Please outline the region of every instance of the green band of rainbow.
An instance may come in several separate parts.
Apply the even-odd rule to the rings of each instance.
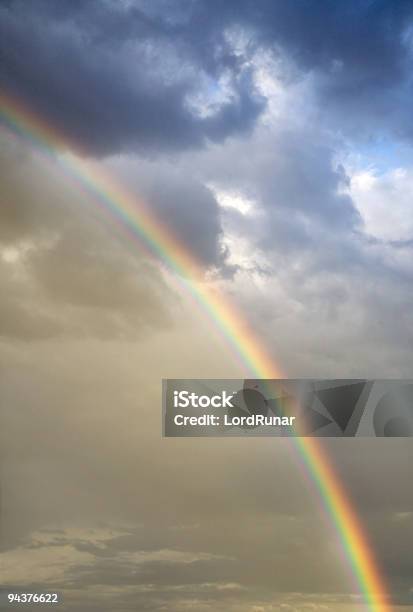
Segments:
[[[153,253],[158,255],[172,272],[178,275],[188,291],[219,329],[251,375],[261,379],[280,378],[281,372],[262,345],[254,336],[247,323],[221,293],[205,282],[202,269],[191,254],[153,214],[144,203],[126,191],[103,171],[100,166],[82,156],[64,155],[57,158],[63,170],[94,198],[96,202],[120,221]],[[379,571],[373,553],[356,514],[350,503],[342,484],[334,472],[318,438],[295,437],[291,438],[318,492],[339,537],[342,547],[358,585],[363,602],[371,612],[389,612],[388,595],[384,580]],[[80,147],[73,145],[68,138],[23,106],[20,102],[8,95],[0,92],[0,116],[8,127],[30,142],[43,153],[55,157],[58,151],[81,151]]]

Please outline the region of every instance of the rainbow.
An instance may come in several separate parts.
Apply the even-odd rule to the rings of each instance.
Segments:
[[[252,376],[261,379],[281,378],[281,372],[263,346],[254,335],[248,324],[229,301],[211,285],[205,282],[204,271],[189,251],[172,234],[141,200],[125,190],[102,170],[101,166],[86,158],[79,146],[9,95],[0,92],[0,116],[8,129],[21,136],[48,157],[56,158],[63,171],[91,196],[95,202],[119,222],[153,254],[157,255],[182,284],[218,328],[237,358]],[[311,437],[296,437],[291,438],[320,496],[323,505],[336,531],[360,593],[360,602],[372,612],[389,612],[391,608],[385,582],[379,570],[370,545],[342,484],[334,472],[319,440]],[[75,151],[77,155],[55,155],[63,151]]]

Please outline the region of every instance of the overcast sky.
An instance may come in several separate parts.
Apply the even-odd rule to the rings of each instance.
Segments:
[[[408,0],[155,0],[36,0],[4,0],[0,5],[0,87],[81,145],[81,150],[145,202],[200,261],[207,275],[238,307],[286,375],[308,377],[412,377],[413,303],[413,3]],[[314,490],[297,468],[292,449],[280,440],[161,440],[160,416],[162,377],[233,377],[245,375],[205,318],[177,288],[161,261],[148,255],[59,170],[58,156],[79,153],[61,149],[49,160],[0,123],[0,468],[1,472],[0,557],[3,581],[26,588],[32,584],[65,591],[65,611],[246,612],[300,611],[366,612],[335,535],[324,519]],[[413,490],[410,470],[413,448],[409,440],[353,440],[328,440],[328,452],[355,505],[389,583],[394,610],[413,611]]]

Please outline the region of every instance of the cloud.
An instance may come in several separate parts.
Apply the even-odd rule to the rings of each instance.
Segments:
[[[283,76],[286,82],[311,77],[319,110],[319,118],[333,130],[339,130],[352,140],[374,139],[383,134],[410,139],[409,100],[411,96],[411,32],[413,13],[411,3],[405,0],[395,3],[390,0],[375,2],[368,0],[354,0],[344,3],[318,1],[312,2],[291,1],[287,3],[269,0],[265,0],[256,6],[248,0],[240,2],[227,2],[223,11],[217,3],[201,2],[201,12],[209,28],[209,36],[221,27],[225,30],[236,27],[244,32],[249,42],[249,49],[254,51],[258,48],[270,49],[275,56],[289,59]]]
[[[65,4],[58,9],[46,0],[31,9],[17,1],[2,6],[0,15],[2,70],[2,86],[10,93],[25,100],[29,107],[57,126],[84,150],[98,155],[136,150],[149,154],[160,150],[173,151],[201,146],[206,139],[221,141],[232,133],[249,129],[263,107],[263,101],[256,95],[247,69],[239,74],[218,62],[211,86],[215,89],[211,99],[212,106],[208,116],[201,116],[191,108],[190,100],[209,77],[210,68],[197,57],[194,48],[203,43],[185,38],[192,25],[181,21],[179,12],[169,6],[166,13],[151,14],[150,5],[143,6],[113,3],[79,5]],[[229,94],[219,96],[219,76],[225,72],[230,77]],[[171,20],[176,14],[178,21],[175,25]],[[22,61],[22,56],[31,58],[30,62]],[[221,45],[226,42],[221,35]],[[205,94],[208,98],[208,84]]]
[[[135,325],[163,325],[167,307],[163,303],[166,298],[167,291],[152,264],[144,261],[135,261],[121,252],[117,253],[106,244],[99,250],[97,240],[94,240],[92,250],[86,237],[76,230],[67,232],[51,246],[36,250],[26,264],[33,280],[43,292],[44,296],[54,304],[88,310],[95,315],[115,313],[131,324],[135,321]],[[125,331],[130,331],[131,326],[127,325]]]
[[[0,241],[4,246],[30,243],[31,239],[41,240],[46,235],[53,231],[53,227],[61,217],[62,204],[66,201],[58,183],[52,173],[53,163],[47,169],[39,157],[5,132],[0,134],[0,174],[2,185],[2,202],[0,210]],[[38,180],[41,175],[44,180]]]
[[[99,573],[100,565],[116,567],[123,571],[126,569],[133,575],[131,585],[136,581],[136,572],[144,571],[142,566],[147,564],[165,566],[211,563],[222,560],[221,557],[209,553],[167,549],[151,550],[111,550],[111,541],[121,537],[125,543],[125,536],[130,535],[127,530],[103,529],[69,529],[53,531],[47,530],[34,533],[23,543],[12,550],[0,552],[0,559],[7,569],[2,579],[4,584],[25,586],[30,585],[48,584],[51,589],[58,584],[61,589],[72,583],[77,573],[81,573],[85,570]],[[218,585],[218,590],[225,590],[234,585]]]
[[[173,376],[179,367],[191,377],[195,339],[201,330],[181,330],[168,339],[161,333],[158,345],[153,337],[129,343],[87,341],[51,343],[4,355],[2,390],[3,399],[1,442],[3,460],[2,481],[3,553],[22,557],[28,549],[27,563],[38,561],[39,570],[53,577],[67,558],[65,577],[56,579],[59,588],[78,593],[73,609],[87,601],[111,609],[125,599],[159,609],[161,600],[188,604],[194,598],[204,603],[212,597],[218,608],[231,597],[230,606],[274,605],[274,601],[290,602],[301,609],[298,591],[311,602],[322,602],[324,597],[351,599],[351,587],[340,561],[339,547],[314,498],[297,471],[288,446],[271,440],[204,440],[186,440],[184,445],[159,438],[160,372]],[[394,585],[408,576],[409,546],[402,541],[410,524],[394,521],[394,514],[412,507],[411,488],[405,486],[412,457],[409,443],[357,439],[326,442],[328,452],[356,503],[359,513],[388,572],[394,566]],[[206,376],[226,369],[226,360],[221,350],[212,350],[211,342],[198,373]],[[240,589],[221,589],[221,584],[239,583]],[[111,597],[104,603],[104,595],[110,587]],[[313,563],[313,549],[317,548],[317,564]],[[187,342],[193,351],[182,350]],[[173,371],[167,360],[175,362]],[[399,592],[407,592],[403,583]]]
[[[292,253],[312,250],[316,254],[338,240],[344,242],[354,238],[361,226],[360,216],[349,195],[342,190],[349,180],[343,168],[335,164],[336,149],[320,131],[303,128],[280,129],[276,126],[272,129],[266,125],[259,128],[247,144],[242,140],[234,140],[227,146],[202,158],[199,163],[206,165],[206,171],[219,189],[238,191],[255,203],[249,214],[227,213],[228,228],[231,232],[231,222],[235,224],[234,231],[240,233],[265,252]],[[288,115],[283,119],[286,126],[290,120]],[[343,261],[349,253],[343,253]],[[340,256],[338,251],[333,255]],[[329,258],[332,263],[330,251]]]
[[[4,338],[26,340],[46,339],[64,335],[96,335],[100,337],[128,337],[145,333],[152,327],[163,327],[170,324],[169,312],[177,303],[177,297],[168,287],[156,265],[140,255],[137,249],[129,249],[102,219],[94,217],[94,205],[72,185],[68,186],[55,172],[55,161],[45,163],[39,156],[24,154],[24,148],[15,141],[5,139],[1,150],[4,163],[0,167],[4,201],[0,211],[0,276],[4,292],[1,307],[0,337]]]
[[[284,74],[286,81],[312,74],[316,94],[326,119],[344,131],[349,130],[353,138],[367,137],[387,130],[397,136],[411,138],[408,117],[410,90],[410,35],[412,8],[409,2],[355,0],[347,4],[317,1],[312,3],[263,1],[258,8],[248,0],[236,2],[166,2],[156,9],[150,2],[76,4],[64,2],[58,7],[48,0],[43,0],[32,7],[17,0],[3,4],[0,15],[2,50],[2,84],[5,90],[23,99],[28,106],[58,126],[89,153],[100,155],[119,152],[138,151],[147,155],[163,151],[171,152],[204,146],[207,141],[222,142],[229,136],[251,130],[264,108],[264,97],[257,94],[254,56],[258,49],[269,49],[273,55],[287,58],[289,67]],[[21,57],[30,57],[30,63],[22,61]]]
[[[411,195],[413,185],[411,168],[399,168],[379,174],[374,169],[360,170],[351,177],[351,192],[354,198],[355,202],[363,217],[366,233],[381,241],[391,242],[395,245],[408,246],[409,241],[413,240],[412,206]]]
[[[310,97],[298,120],[296,112],[303,100],[297,100],[297,88],[294,84],[281,90],[281,104],[262,118],[249,138],[238,137],[190,156],[182,155],[177,162],[177,168],[183,173],[197,176],[211,187],[220,205],[224,243],[228,250],[227,262],[237,267],[235,278],[224,286],[236,299],[262,337],[267,339],[275,357],[288,375],[317,376],[334,375],[338,367],[342,375],[393,376],[409,375],[411,364],[412,317],[408,306],[412,299],[411,244],[409,240],[409,210],[410,166],[378,174],[368,191],[361,191],[358,178],[365,170],[366,156],[357,157],[357,148],[349,156],[347,146],[340,134],[333,134],[313,118],[314,100]],[[262,65],[262,78],[269,88],[272,82],[277,93],[278,81]]]
[[[3,584],[14,585],[21,585],[22,588],[32,584],[48,584],[50,590],[57,584],[61,586],[67,573],[73,568],[93,563],[93,556],[88,553],[77,551],[72,545],[60,546],[59,549],[46,547],[40,548],[20,547],[6,553],[0,553],[0,558],[5,569],[2,580]]]
[[[137,193],[159,222],[198,262],[201,267],[218,269],[221,273],[227,270],[227,252],[223,244],[223,232],[220,208],[213,193],[195,173],[191,174],[188,169],[172,162],[158,160],[148,161],[128,156],[107,159],[106,164],[109,173],[115,174],[131,193]]]

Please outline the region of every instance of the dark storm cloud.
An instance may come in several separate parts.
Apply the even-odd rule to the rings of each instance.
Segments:
[[[409,53],[408,42],[404,37],[407,27],[411,26],[412,6],[408,0],[393,2],[389,0],[358,0],[342,3],[331,0],[320,0],[310,1],[294,0],[288,3],[267,1],[262,3],[265,7],[257,6],[257,21],[262,27],[263,36],[269,39],[273,37],[283,47],[306,69],[317,69],[331,74],[332,81],[336,82],[342,93],[357,93],[356,88],[385,86],[392,85],[407,75]]]
[[[200,145],[205,138],[220,141],[233,132],[248,129],[262,108],[262,101],[257,98],[247,70],[233,75],[231,99],[223,101],[210,116],[199,116],[188,107],[188,96],[197,93],[202,82],[200,77],[208,75],[208,67],[199,63],[178,26],[170,23],[164,14],[150,16],[135,6],[127,7],[122,3],[62,3],[58,9],[54,3],[46,1],[35,4],[17,2],[4,5],[0,8],[1,82],[5,90],[25,100],[31,108],[62,128],[68,136],[89,152],[102,153],[130,150],[144,150],[146,154],[160,149],[175,150]],[[219,62],[217,77],[225,69]]]
[[[412,133],[410,114],[412,59],[412,39],[413,7],[409,0],[353,0],[349,2],[337,2],[333,0],[292,0],[288,2],[268,0],[257,2],[247,0],[239,2],[235,0],[225,3],[223,10],[219,2],[202,2],[201,20],[209,24],[210,32],[229,25],[238,24],[247,32],[250,48],[262,46],[272,49],[276,55],[280,54],[289,58],[296,69],[303,74],[311,73],[315,77],[316,89],[325,119],[333,119],[334,127],[345,131],[349,128],[353,136],[374,136],[377,130],[410,137]],[[289,78],[299,76],[295,72],[285,76]]]
[[[319,0],[313,2],[297,0],[286,2],[263,0],[257,3],[246,0],[222,2],[184,1],[174,3],[54,2],[46,0],[30,4],[18,0],[2,4],[0,11],[1,85],[57,125],[89,152],[101,154],[119,151],[174,151],[202,145],[206,139],[221,141],[230,135],[251,128],[263,107],[263,101],[256,94],[248,63],[255,48],[268,48],[289,58],[302,73],[312,72],[316,76],[317,92],[328,106],[327,115],[335,116],[345,130],[346,125],[366,132],[389,126],[399,134],[412,135],[408,112],[410,92],[412,4],[404,0],[359,0],[343,3]],[[190,97],[198,94],[215,108],[208,114],[199,114],[190,107]],[[219,79],[225,76],[230,80],[230,97],[219,101],[214,97],[220,88]],[[242,52],[235,49],[231,36],[234,28],[242,31],[248,42]]]

